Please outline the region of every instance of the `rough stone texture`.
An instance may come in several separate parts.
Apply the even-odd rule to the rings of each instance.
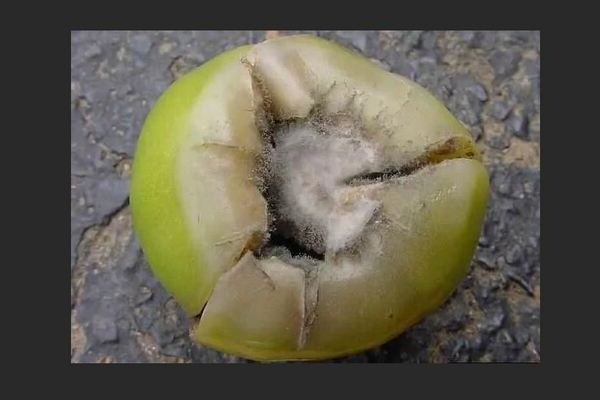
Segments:
[[[353,32],[310,32],[353,47],[391,71],[410,77],[432,91],[471,131],[484,153],[484,161],[491,175],[492,195],[486,220],[470,272],[451,298],[437,311],[394,340],[378,348],[333,362],[540,362],[540,80],[540,32]],[[128,202],[128,186],[131,161],[142,121],[161,92],[176,78],[224,50],[286,32],[87,32],[72,32],[71,40],[71,356],[72,362],[176,362],[235,363],[248,361],[192,344],[188,336],[189,322],[176,303],[153,277],[132,232]]]

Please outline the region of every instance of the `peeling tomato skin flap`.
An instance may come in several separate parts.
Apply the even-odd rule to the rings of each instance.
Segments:
[[[483,217],[487,196],[487,173],[477,161],[458,159],[421,171],[404,182],[392,181],[382,186],[376,196],[384,203],[375,225],[367,233],[359,255],[350,254],[338,256],[333,260],[318,263],[315,267],[319,272],[314,319],[311,323],[304,345],[299,346],[290,339],[280,355],[285,359],[306,359],[339,356],[367,349],[397,335],[443,302],[464,276],[479,235],[478,225]],[[250,316],[263,299],[263,293],[255,299],[251,297],[240,303],[236,302],[225,312],[216,314],[215,320],[205,314],[193,336],[203,343],[219,348],[225,348],[231,334],[239,331],[238,323],[256,324],[264,330],[264,321]],[[261,357],[262,352],[247,343],[235,341],[236,353],[256,359],[280,359],[269,350],[268,356]],[[282,324],[274,332],[289,332],[289,325]],[[265,306],[262,310],[273,318],[274,308]],[[287,310],[280,310],[281,315],[300,315]],[[235,290],[223,288],[220,297]],[[450,246],[462,241],[468,242],[466,246]],[[297,323],[295,333],[299,336],[301,323]],[[243,285],[259,287],[248,280]],[[230,316],[227,320],[220,318],[226,314]],[[371,338],[372,342],[364,342],[364,338]],[[274,333],[257,342],[263,342]],[[402,207],[396,206],[402,199]],[[287,324],[292,320],[283,318]],[[207,309],[211,308],[210,300]]]
[[[322,39],[303,35],[283,37],[228,51],[181,78],[159,100],[144,125],[134,160],[131,197],[134,225],[154,273],[194,320],[192,336],[197,342],[222,351],[257,360],[303,360],[329,358],[355,353],[381,344],[407,329],[441,304],[464,277],[476,245],[488,201],[489,181],[479,152],[467,130],[439,101],[417,84],[380,68],[359,54]]]

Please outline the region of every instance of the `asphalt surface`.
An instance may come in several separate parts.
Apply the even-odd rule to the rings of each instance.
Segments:
[[[397,338],[376,349],[332,362],[399,362],[422,363],[466,362],[540,362],[540,32],[350,32],[311,32],[352,47],[381,63],[385,68],[415,80],[433,92],[469,128],[484,153],[484,160],[491,177],[492,195],[482,234],[467,277],[444,306]],[[193,344],[188,337],[188,321],[180,308],[152,276],[132,229],[127,197],[132,158],[142,122],[159,95],[176,78],[226,49],[249,43],[256,43],[277,32],[226,31],[222,32],[85,32],[71,32],[71,358],[73,363],[119,362],[173,362],[238,363],[246,360]]]

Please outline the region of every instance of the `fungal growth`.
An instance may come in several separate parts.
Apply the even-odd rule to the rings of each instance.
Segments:
[[[421,168],[454,158],[474,158],[475,152],[464,139],[451,138],[428,148],[422,155],[403,165],[392,167],[383,163],[383,149],[374,141],[369,139],[351,117],[346,115],[322,116],[302,122],[294,121],[281,126],[273,132],[273,144],[262,163],[268,169],[257,172],[262,182],[269,181],[269,186],[263,191],[270,207],[271,227],[263,248],[269,248],[272,237],[279,245],[282,239],[286,240],[288,247],[298,255],[303,255],[322,260],[327,255],[328,260],[341,251],[348,250],[357,244],[368,223],[377,221],[375,216],[380,204],[375,193],[387,184],[398,182],[400,177],[411,175]]]
[[[487,175],[469,133],[432,95],[414,83],[383,70],[361,56],[329,42],[306,36],[292,36],[234,50],[221,56],[176,83],[148,118],[136,157],[132,195],[134,223],[154,272],[195,321],[191,337],[201,343],[224,351],[259,360],[311,359],[332,357],[355,352],[380,344],[396,335],[441,304],[465,274],[478,237],[488,193]],[[154,213],[151,207],[173,207],[174,203],[182,205],[171,216]],[[146,172],[149,165],[167,169],[162,181]],[[183,95],[191,99],[187,105],[180,104]]]
[[[374,170],[379,158],[375,147],[349,130],[341,134],[331,133],[327,129],[320,130],[308,124],[297,123],[277,132],[276,144],[273,153],[272,166],[274,173],[270,197],[277,220],[275,224],[280,232],[288,238],[296,240],[304,247],[318,254],[334,254],[351,246],[358,239],[366,224],[370,221],[378,207],[378,202],[370,197],[364,189],[345,185],[345,180],[364,171]]]

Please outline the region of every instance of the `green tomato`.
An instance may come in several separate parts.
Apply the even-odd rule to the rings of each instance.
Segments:
[[[198,343],[255,360],[300,360],[328,358],[355,353],[381,344],[397,335],[440,306],[465,276],[479,236],[489,194],[489,179],[470,134],[435,97],[414,82],[381,69],[361,55],[325,40],[309,36],[289,36],[227,51],[176,81],[158,100],[144,124],[135,155],[130,197],[134,226],[153,272],[194,321],[192,336]],[[284,249],[299,246],[301,255]]]

